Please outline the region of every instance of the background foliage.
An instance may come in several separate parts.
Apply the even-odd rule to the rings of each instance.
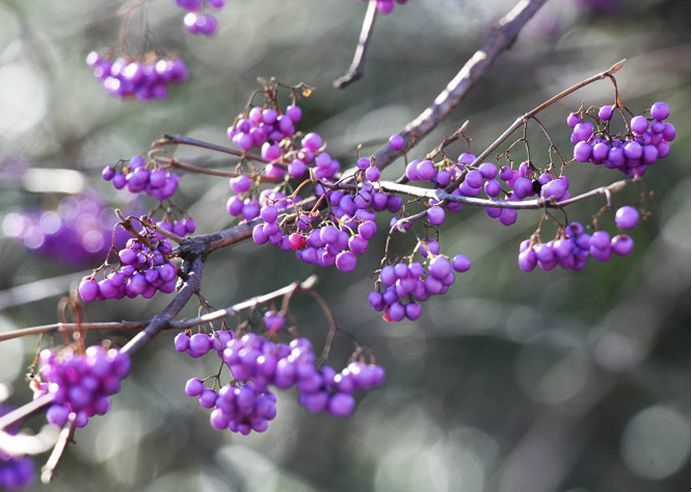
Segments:
[[[421,321],[387,325],[367,305],[370,275],[383,248],[373,248],[354,274],[320,271],[320,285],[341,324],[371,346],[389,372],[387,385],[366,395],[354,416],[346,420],[306,414],[287,393],[279,397],[279,415],[266,434],[245,438],[211,430],[206,413],[182,393],[185,379],[214,370],[173,351],[171,333],[164,333],[141,354],[111,413],[79,431],[51,490],[173,490],[546,491],[670,491],[683,489],[689,474],[690,216],[690,55],[688,2],[648,0],[616,3],[612,13],[597,13],[572,0],[550,2],[468,98],[413,155],[421,155],[467,118],[477,152],[517,116],[562,88],[625,57],[629,61],[618,76],[626,105],[638,112],[658,99],[670,102],[679,137],[670,156],[652,169],[642,184],[615,197],[616,204],[635,201],[640,193],[653,191],[652,217],[635,231],[635,254],[590,266],[580,273],[559,271],[522,274],[515,264],[518,242],[529,235],[538,215],[525,211],[513,228],[504,228],[480,211],[467,210],[446,222],[441,243],[448,254],[465,253],[475,263],[446,296],[428,301]],[[305,81],[319,89],[305,102],[303,127],[320,131],[343,164],[352,163],[356,143],[389,137],[429,103],[475,49],[493,21],[510,9],[510,1],[413,0],[378,22],[364,80],[341,93],[329,85],[349,63],[365,7],[348,0],[239,0],[230,2],[220,15],[221,33],[211,41],[184,34],[180,11],[167,0],[151,0],[133,22],[128,46],[134,52],[146,47],[166,47],[184,56],[193,77],[162,103],[126,103],[108,97],[82,61],[89,50],[118,43],[117,5],[106,1],[37,2],[4,0],[0,10],[0,216],[19,206],[53,206],[60,196],[31,192],[23,175],[27,168],[77,169],[94,191],[118,207],[127,197],[97,179],[103,165],[142,151],[162,132],[181,133],[225,144],[225,128],[244,104],[258,76],[273,76],[290,83]],[[313,269],[272,248],[245,244],[210,257],[203,291],[213,305],[224,306],[308,276]],[[75,268],[33,255],[12,239],[0,237],[0,289],[74,272]],[[186,175],[179,194],[204,233],[229,224],[223,204],[229,191],[225,180]],[[36,349],[35,338],[3,343],[0,349],[0,382],[18,404],[30,397],[22,376]],[[602,104],[612,101],[611,87],[606,82],[589,87],[550,110],[542,119],[564,151],[570,152],[564,116],[581,103]],[[160,295],[152,301],[107,302],[87,308],[91,320],[141,319],[161,309],[167,299]],[[0,330],[55,321],[55,297],[3,309]],[[302,333],[319,341],[326,324],[306,298],[295,304]],[[587,188],[619,179],[614,172],[574,165],[573,181]],[[18,293],[20,298],[70,283],[63,277]],[[585,222],[597,205],[583,203],[569,213]],[[338,365],[347,357],[348,342],[341,339],[332,357]],[[385,176],[401,174],[399,162]],[[545,148],[537,132],[535,150]]]

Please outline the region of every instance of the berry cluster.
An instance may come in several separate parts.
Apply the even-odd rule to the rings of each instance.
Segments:
[[[114,187],[119,190],[125,188],[132,193],[144,192],[157,200],[162,201],[171,197],[176,193],[179,183],[179,176],[166,168],[157,168],[153,162],[140,155],[136,155],[125,164],[105,167],[102,172],[102,178],[106,181],[111,181]]]
[[[627,256],[632,252],[634,245],[632,238],[621,232],[611,238],[608,232],[603,230],[597,230],[590,234],[586,231],[584,226],[578,222],[572,222],[563,230],[559,233],[557,239],[542,243],[535,234],[531,239],[524,240],[520,245],[520,251],[518,257],[518,263],[521,270],[527,272],[534,270],[536,266],[543,270],[549,271],[558,266],[564,269],[578,271],[584,268],[590,256],[601,262],[609,260],[613,254],[620,256]],[[624,206],[617,210],[615,217],[615,223],[620,231],[632,229],[637,225],[639,218],[639,212],[632,206]]]
[[[579,162],[587,162],[613,169],[617,169],[631,177],[640,177],[645,173],[648,167],[654,164],[657,160],[665,158],[670,152],[670,142],[676,138],[676,130],[672,124],[664,121],[670,116],[670,108],[666,102],[655,102],[650,109],[650,119],[643,115],[631,117],[626,134],[611,134],[609,130],[615,109],[622,112],[620,108],[608,105],[596,110],[571,113],[566,122],[572,130],[571,141],[574,146],[574,159]]]
[[[470,168],[476,157],[473,153],[461,153],[455,164],[446,159],[436,164],[430,159],[412,161],[407,165],[405,175],[411,181],[429,181],[439,188],[445,188],[453,181],[463,175],[463,182],[450,193],[456,196],[477,197],[483,194],[490,200],[519,201],[539,195],[557,201],[569,198],[569,182],[566,176],[555,178],[548,172],[539,173],[528,161],[522,162],[516,170],[509,166],[502,166],[499,170],[496,164],[489,162],[481,163],[477,169]],[[460,203],[450,202],[443,207],[432,201],[427,212],[428,222],[435,227],[441,225],[446,218],[445,211],[457,212],[462,208]],[[518,217],[517,209],[494,207],[485,207],[486,213],[506,226],[514,225]]]
[[[397,4],[401,5],[405,4],[409,0],[376,0],[376,7],[379,13],[386,15],[392,12]],[[364,3],[369,0],[358,0]]]
[[[196,231],[196,223],[192,217],[187,216],[173,219],[174,218],[166,217],[162,221],[155,222],[158,228],[171,232],[181,237],[192,234]]]
[[[358,255],[364,254],[368,248],[368,242],[377,233],[376,213],[386,210],[395,213],[402,207],[401,197],[386,194],[377,188],[381,171],[366,158],[361,158],[356,162],[357,170],[353,189],[329,189],[329,177],[324,178],[313,190],[318,200],[325,202],[330,206],[325,216],[318,212],[299,211],[292,222],[288,220],[289,215],[280,211],[289,203],[268,203],[259,210],[263,223],[256,225],[253,231],[253,239],[258,245],[268,241],[287,250],[294,250],[298,259],[306,263],[326,267],[334,265],[342,272],[350,272],[356,268]]]
[[[90,417],[106,414],[110,406],[109,396],[120,391],[120,382],[130,373],[130,356],[115,349],[107,349],[99,345],[89,346],[83,354],[70,347],[65,348],[58,352],[46,349],[40,352],[38,374],[31,382],[35,399],[45,394],[51,394],[54,398],[53,403],[46,412],[46,417],[49,423],[60,426],[64,425],[69,419],[74,421],[75,426],[80,428],[86,426]]]
[[[213,349],[231,371],[236,381],[217,390],[206,388],[202,380],[193,378],[187,382],[185,390],[190,397],[197,397],[201,406],[208,409],[214,408],[210,416],[211,426],[217,429],[228,429],[246,435],[251,431],[262,432],[268,428],[268,422],[276,416],[276,396],[269,390],[270,386],[285,390],[295,386],[299,394],[299,403],[312,413],[326,412],[334,416],[344,417],[352,413],[355,407],[354,392],[379,386],[384,381],[384,370],[380,366],[354,361],[339,373],[329,366],[319,367],[310,341],[304,338],[296,338],[288,344],[273,342],[258,334],[250,333],[236,339],[229,331],[219,331],[212,335],[198,333],[190,336],[185,333],[178,334],[175,339],[176,350],[199,358]],[[275,324],[277,313],[269,311],[264,318],[268,329]]]
[[[183,60],[176,57],[160,57],[154,53],[149,53],[140,58],[124,57],[113,58],[94,51],[89,53],[86,59],[87,64],[93,70],[94,76],[102,82],[103,86],[109,94],[125,99],[135,98],[140,101],[161,100],[167,97],[169,83],[182,84],[188,77],[188,70]]]
[[[383,318],[387,321],[417,320],[421,314],[421,303],[433,295],[443,295],[455,281],[455,271],[460,273],[468,271],[471,267],[471,261],[465,256],[460,254],[454,257],[451,261],[443,255],[439,255],[439,243],[435,240],[430,239],[417,243],[416,252],[423,258],[423,262],[411,260],[384,266],[380,271],[376,285],[377,290],[370,293],[368,300],[373,309],[383,312]]]
[[[16,490],[28,487],[35,481],[35,468],[33,460],[27,456],[14,456],[0,450],[0,489],[5,490]],[[0,416],[3,416],[12,409],[0,404]],[[16,434],[17,431],[16,426],[12,426],[4,431],[12,435]]]
[[[171,258],[172,248],[170,242],[159,232],[146,226],[147,220],[141,219],[141,231],[130,230],[132,237],[126,242],[125,247],[117,251],[118,267],[99,281],[95,280],[96,272],[83,278],[78,289],[81,299],[88,303],[96,300],[119,299],[126,297],[133,298],[140,295],[146,298],[152,298],[158,290],[168,294],[175,290],[178,268]]]
[[[30,251],[44,255],[53,260],[70,265],[81,266],[91,264],[109,251],[113,238],[116,245],[123,245],[127,239],[127,234],[118,229],[114,239],[112,233],[115,220],[107,217],[105,204],[95,196],[85,195],[78,195],[62,199],[55,210],[37,209],[18,210],[7,214],[2,223],[2,229],[5,235],[19,240]]]
[[[205,12],[205,9],[210,8],[217,10],[223,8],[225,4],[225,0],[175,0],[176,5],[187,12],[183,21],[185,29],[191,34],[207,36],[209,37],[215,35],[218,30],[218,22],[215,16],[209,12]]]

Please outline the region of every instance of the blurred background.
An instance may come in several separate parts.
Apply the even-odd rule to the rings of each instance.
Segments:
[[[441,247],[449,254],[465,253],[474,263],[445,296],[426,302],[421,320],[387,325],[367,304],[371,271],[378,265],[384,241],[374,242],[354,274],[319,270],[320,288],[341,324],[372,348],[389,373],[386,385],[363,396],[354,415],[344,420],[304,412],[292,392],[279,394],[279,415],[265,434],[246,437],[211,430],[207,412],[182,393],[185,380],[217,370],[211,358],[194,360],[173,351],[172,333],[164,333],[135,358],[134,370],[108,413],[78,432],[50,489],[72,491],[457,491],[546,492],[679,491],[689,487],[690,411],[690,4],[679,0],[553,0],[530,22],[511,51],[504,54],[466,100],[411,155],[421,157],[468,118],[473,150],[479,151],[519,115],[563,88],[627,57],[618,79],[626,105],[637,113],[659,100],[669,101],[678,136],[669,158],[656,164],[640,184],[614,196],[615,205],[640,202],[652,215],[634,231],[635,253],[603,264],[591,260],[585,270],[521,273],[515,263],[519,243],[533,232],[539,214],[525,211],[515,226],[506,228],[479,211],[467,209],[447,221],[442,231]],[[330,85],[349,65],[366,6],[352,0],[233,0],[219,13],[220,33],[213,39],[191,36],[182,29],[183,12],[169,0],[149,0],[133,15],[128,43],[131,52],[163,47],[185,58],[192,76],[163,102],[124,102],[108,96],[83,61],[88,51],[117,45],[120,2],[73,0],[68,2],[0,1],[0,331],[56,321],[56,302],[84,272],[100,263],[112,206],[135,210],[153,206],[99,180],[102,166],[144,151],[162,132],[179,133],[226,144],[225,130],[262,76],[315,85],[316,93],[304,102],[302,129],[319,131],[345,166],[353,162],[357,143],[387,138],[427,106],[480,44],[492,24],[512,7],[513,1],[413,0],[378,20],[364,79],[342,92]],[[207,263],[203,292],[214,306],[225,306],[309,276],[314,269],[273,248],[244,244],[214,254]],[[185,175],[176,201],[196,218],[201,233],[230,225],[224,204],[229,192],[226,180]],[[0,397],[17,406],[31,397],[23,377],[38,347],[34,337],[0,345]],[[611,85],[601,81],[552,107],[541,118],[564,153],[571,153],[565,115],[579,106],[612,103]],[[90,320],[144,319],[164,307],[168,296],[96,304],[86,308]],[[303,334],[321,345],[327,325],[308,298],[296,298],[293,309]],[[618,172],[585,165],[569,169],[574,189],[588,189],[620,179]],[[570,218],[586,223],[601,204],[598,199],[569,209]],[[349,356],[349,340],[338,337],[331,362],[339,368]],[[544,139],[535,127],[534,161],[547,163]],[[384,176],[399,176],[404,166],[399,160]],[[394,248],[402,252],[413,245],[400,237]],[[204,158],[205,153],[184,151],[181,155]]]

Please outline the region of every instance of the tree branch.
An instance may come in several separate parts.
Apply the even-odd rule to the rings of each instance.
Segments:
[[[60,462],[67,446],[72,440],[75,430],[75,425],[74,420],[69,420],[68,422],[61,431],[57,441],[49,458],[44,466],[42,467],[40,479],[43,484],[47,484],[51,481]]]
[[[498,56],[511,47],[522,29],[544,4],[548,0],[521,0],[506,16],[500,19],[479,50],[475,52],[441,93],[435,98],[434,102],[412,121],[405,126],[404,130],[399,133],[404,139],[405,143],[404,149],[397,151],[392,150],[388,144],[381,147],[371,156],[378,168],[384,168],[426,136],[456,107],[471,90],[479,79],[487,73]]]
[[[171,321],[187,303],[194,293],[198,291],[201,285],[203,266],[203,260],[200,258],[195,258],[190,263],[191,265],[186,282],[166,308],[154,317],[145,328],[129,341],[126,345],[122,347],[121,352],[129,354],[134,353],[142,348],[157,334],[168,326]]]
[[[366,12],[363,22],[360,34],[352,62],[346,74],[333,81],[333,87],[337,89],[343,89],[362,78],[364,74],[365,61],[370,40],[374,32],[375,21],[377,16],[377,0],[370,0]]]
[[[571,198],[557,202],[540,198],[522,201],[493,200],[453,195],[442,189],[432,189],[391,182],[380,182],[381,189],[385,191],[414,197],[439,201],[455,202],[473,206],[516,209],[563,208],[574,203],[602,195],[608,197],[609,193],[621,191],[631,180],[620,180],[605,186],[596,188]],[[403,219],[404,221],[412,220],[412,217]]]
[[[603,79],[612,77],[615,73],[621,69],[626,60],[624,59],[616,63],[608,69],[579,82],[559,93],[518,118],[494,141],[482,152],[476,158],[469,166],[473,168],[477,166],[481,163],[499,146],[505,141],[518,129],[531,118],[565,97],[590,84]],[[458,186],[463,180],[465,176],[460,176],[446,188],[451,191]]]

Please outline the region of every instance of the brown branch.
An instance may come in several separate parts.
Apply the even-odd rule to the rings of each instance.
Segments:
[[[190,137],[166,134],[161,138],[153,143],[152,148],[165,146],[166,145],[184,145],[197,147],[234,156],[242,159],[243,158],[263,163],[269,163],[260,156],[243,152],[223,146],[203,141]]]
[[[162,158],[160,157],[156,160],[172,167],[177,168],[190,173],[202,174],[220,177],[234,178],[245,174],[200,166],[172,158]],[[280,183],[284,178],[273,178],[262,174],[259,178],[262,183]]]
[[[190,263],[190,270],[185,283],[165,309],[151,319],[145,329],[141,331],[124,346],[122,347],[121,352],[130,354],[134,353],[144,347],[151,339],[168,326],[171,321],[187,303],[192,296],[200,288],[203,269],[203,260],[200,258],[195,258]]]
[[[333,81],[333,87],[337,89],[343,89],[360,79],[364,76],[365,61],[369,44],[374,32],[375,22],[377,15],[377,0],[370,0],[366,12],[363,22],[360,34],[352,62],[346,74]]]
[[[522,29],[543,5],[548,0],[522,0],[506,15],[500,19],[479,50],[475,52],[440,94],[435,98],[434,102],[412,121],[405,126],[404,130],[399,133],[404,139],[405,143],[404,149],[409,149],[426,136],[456,107],[471,90],[480,78],[487,73],[498,56],[511,47]],[[400,156],[404,151],[394,151],[386,144],[373,153],[372,159],[379,168],[384,168]]]

